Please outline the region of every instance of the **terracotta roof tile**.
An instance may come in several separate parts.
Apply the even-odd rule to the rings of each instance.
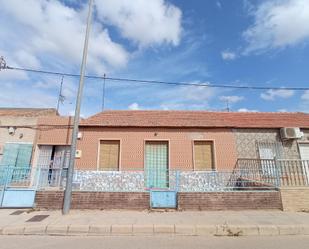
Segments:
[[[221,112],[199,111],[104,111],[81,121],[80,126],[94,126],[117,127],[172,127],[197,128],[210,127],[251,128],[271,128],[292,127],[309,128],[309,114],[303,113],[289,113],[245,112]]]
[[[58,115],[57,110],[53,108],[0,108],[0,116],[9,116],[28,117],[37,117],[41,116]]]

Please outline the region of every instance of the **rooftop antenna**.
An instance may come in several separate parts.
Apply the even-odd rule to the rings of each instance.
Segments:
[[[1,70],[2,69],[6,69],[7,67],[6,62],[3,56],[1,56],[0,59],[0,72]]]
[[[59,110],[60,101],[63,105],[64,99],[65,101],[65,97],[66,96],[62,95],[62,91],[63,85],[64,76],[62,76],[61,81],[59,93],[58,97],[57,106],[57,113]]]
[[[230,100],[226,99],[226,111],[229,112],[230,112],[229,101]]]
[[[103,85],[102,100],[102,111],[104,111],[105,105],[105,89],[106,79],[106,75],[104,72],[103,79]]]

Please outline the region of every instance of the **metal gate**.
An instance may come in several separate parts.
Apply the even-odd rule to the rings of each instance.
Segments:
[[[0,207],[13,208],[28,208],[33,207],[34,203],[35,195],[36,192],[35,189],[30,187],[31,183],[31,172],[29,167],[25,168],[15,167],[10,167],[0,166]]]
[[[168,141],[146,141],[145,148],[146,181],[147,187],[150,192],[150,204],[151,208],[177,208],[177,189],[175,184],[176,179],[176,175],[172,174],[175,172],[170,172],[169,168]]]
[[[177,196],[179,185],[180,172],[176,171],[170,171],[160,174],[163,175],[167,182],[163,188],[157,187],[151,187],[149,188],[150,194],[150,207],[153,208],[177,208]],[[160,180],[160,184],[164,182],[164,180]],[[151,175],[150,171],[149,173],[148,171],[147,176]]]

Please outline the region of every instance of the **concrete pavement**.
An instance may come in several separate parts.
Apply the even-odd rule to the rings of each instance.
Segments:
[[[7,209],[0,209],[0,234],[5,235],[64,235],[73,236],[84,235],[88,236],[129,235],[160,235],[164,234],[173,235],[200,236],[208,236],[212,235],[221,236],[259,236],[294,235],[309,235],[309,213],[301,213],[274,211],[240,211],[184,212],[168,211],[170,212],[128,211],[97,211],[75,210],[71,211],[69,215],[63,216],[60,211],[35,211],[29,210],[17,215],[11,215],[17,210]],[[32,217],[46,215],[48,216],[41,221],[29,222],[28,220]]]
[[[82,236],[9,236],[2,235],[4,236],[0,236],[0,249],[37,249],[41,248],[48,249],[103,249],[101,248],[116,249],[122,248],[131,249],[185,249],[189,248],[200,249],[234,249],[275,249],[279,248],[290,249],[307,249],[309,242],[309,236],[282,236],[278,237],[266,236],[229,237],[189,236],[167,236],[163,235],[153,236],[118,236],[98,237],[94,236],[90,237]]]

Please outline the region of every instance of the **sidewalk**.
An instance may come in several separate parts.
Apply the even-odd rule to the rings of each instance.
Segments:
[[[309,213],[299,213],[275,211],[223,211],[201,212],[180,212],[172,211],[168,212],[128,211],[97,211],[75,210],[71,211],[69,215],[63,216],[60,211],[32,211],[28,213],[26,211],[18,215],[10,215],[17,210],[11,209],[0,209],[0,234],[11,235],[102,235],[154,235],[158,234],[195,235],[237,236],[260,235],[309,235]],[[38,215],[47,215],[49,216],[41,221],[27,222],[30,218]]]

